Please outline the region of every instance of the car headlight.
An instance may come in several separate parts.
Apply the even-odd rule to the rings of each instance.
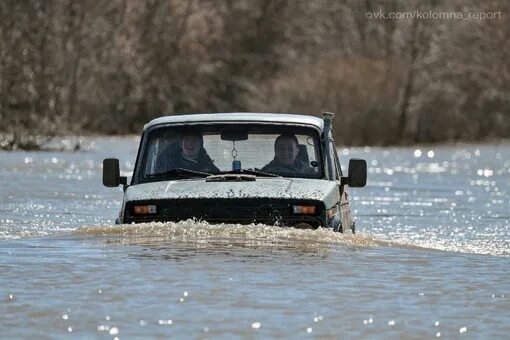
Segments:
[[[157,213],[157,209],[156,205],[134,205],[132,209],[134,215],[140,215],[155,214]]]
[[[317,207],[314,205],[293,205],[293,212],[294,214],[305,215],[315,215],[317,212]]]

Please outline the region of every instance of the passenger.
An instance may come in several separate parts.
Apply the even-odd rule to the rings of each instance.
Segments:
[[[179,138],[178,147],[173,150],[168,150],[168,152],[164,152],[164,156],[162,158],[163,162],[167,164],[163,166],[166,170],[170,170],[174,168],[180,168],[211,173],[218,173],[220,171],[213,163],[203,146],[203,137],[201,132],[186,132]]]
[[[299,151],[299,146],[297,137],[293,134],[283,134],[275,139],[274,149],[275,155],[273,160],[262,168],[260,171],[272,173],[280,173],[313,174],[314,170],[305,162],[297,158]]]

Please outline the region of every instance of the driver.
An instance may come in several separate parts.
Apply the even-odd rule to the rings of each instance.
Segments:
[[[286,173],[309,174],[313,174],[313,169],[303,161],[296,158],[299,152],[298,139],[294,134],[282,134],[275,139],[274,149],[275,155],[273,160],[262,168],[261,171],[272,173]]]
[[[180,168],[211,173],[219,173],[220,171],[213,163],[203,146],[203,137],[202,133],[194,131],[183,133],[179,140],[177,148],[167,156],[166,164],[165,168],[169,170],[175,168]]]

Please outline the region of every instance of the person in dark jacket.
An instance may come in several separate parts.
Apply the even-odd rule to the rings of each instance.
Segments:
[[[179,140],[178,145],[173,145],[160,156],[158,168],[169,170],[176,168],[180,168],[211,173],[219,173],[220,171],[214,164],[212,160],[207,153],[203,146],[203,137],[201,133],[197,132],[191,132],[187,133],[184,133]]]
[[[281,134],[275,141],[274,147],[275,155],[273,160],[262,168],[261,171],[270,173],[293,174],[313,174],[314,170],[305,162],[297,158],[299,151],[299,146],[297,137],[292,134]]]

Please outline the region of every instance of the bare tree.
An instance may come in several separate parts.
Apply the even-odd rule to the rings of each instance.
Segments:
[[[316,0],[224,0],[213,2],[206,0],[83,0],[28,0],[24,1],[5,0],[0,3],[0,127],[4,137],[0,138],[0,148],[21,147],[27,136],[93,132],[110,133],[137,132],[146,121],[161,114],[222,111],[288,111],[302,113],[314,113],[325,110],[338,112],[341,118],[334,123],[338,141],[353,144],[387,144],[510,137],[510,53],[508,16],[510,12],[510,3],[505,0],[480,1],[476,0]],[[409,13],[414,11],[452,13],[463,13],[465,19],[381,18],[374,14]],[[487,18],[466,18],[470,13],[483,13]]]

